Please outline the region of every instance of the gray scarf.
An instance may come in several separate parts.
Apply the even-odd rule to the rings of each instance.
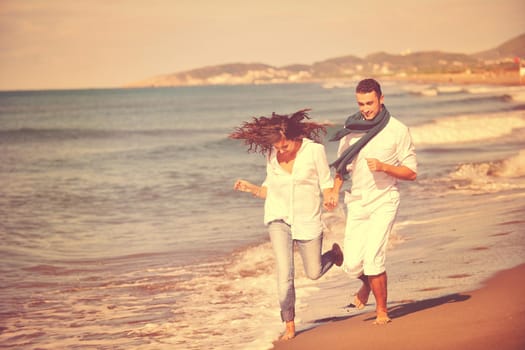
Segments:
[[[347,165],[350,164],[355,157],[364,146],[386,126],[390,118],[390,113],[383,104],[382,109],[372,120],[364,120],[360,111],[348,117],[343,128],[338,131],[329,141],[336,141],[353,132],[361,133],[365,133],[358,141],[346,149],[337,160],[334,161],[330,166],[335,168],[337,173],[343,176],[347,174]]]

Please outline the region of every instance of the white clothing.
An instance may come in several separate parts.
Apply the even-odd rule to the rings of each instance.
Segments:
[[[408,128],[394,117],[390,117],[389,124],[365,145],[347,168],[351,174],[352,183],[351,192],[345,192],[345,202],[347,206],[347,217],[344,246],[344,270],[352,277],[358,277],[362,275],[379,275],[385,271],[385,256],[390,232],[394,222],[399,204],[399,195],[396,178],[384,172],[374,172],[369,169],[366,158],[374,158],[384,163],[397,166],[405,166],[417,173],[417,164],[415,150]],[[363,134],[350,133],[341,139],[338,152],[339,155],[350,145],[356,142]]]
[[[407,167],[417,173],[417,164],[414,146],[408,128],[398,120],[391,116],[387,125],[373,138],[365,145],[347,168],[351,174],[352,183],[351,192],[351,197],[362,199],[364,205],[372,202],[383,196],[388,192],[393,191],[397,191],[397,179],[383,172],[372,172],[368,167],[366,158],[375,158],[384,163],[397,166],[402,165]],[[343,137],[340,141],[338,152],[338,158],[345,149],[359,140],[363,133],[352,133]],[[351,199],[347,192],[345,195],[345,204]]]
[[[358,200],[349,202],[347,208],[347,216],[344,241],[344,264],[343,269],[351,278],[357,278],[363,274],[369,276],[374,276],[382,273],[386,270],[385,261],[388,242],[392,226],[393,226],[399,204],[399,193],[394,191],[380,201],[376,201],[366,206],[362,206],[362,201]]]
[[[301,146],[296,155],[291,174],[282,168],[277,159],[277,151],[273,149],[267,160],[267,176],[262,186],[267,188],[265,204],[264,221],[266,225],[275,220],[282,220],[291,226],[292,239],[307,240],[317,238],[322,233],[321,212],[321,190],[334,187],[327,160],[324,146],[304,137]]]

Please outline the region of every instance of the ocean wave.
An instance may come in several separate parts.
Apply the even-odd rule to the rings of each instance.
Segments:
[[[444,185],[450,190],[457,191],[465,191],[473,193],[492,193],[511,190],[521,189],[525,189],[525,183],[523,179],[525,176],[525,148],[516,154],[504,159],[486,162],[472,162],[459,164],[454,170],[444,177],[433,180],[423,180],[429,187]]]
[[[211,134],[216,134],[217,130],[208,130],[187,128],[183,129],[159,129],[129,130],[119,129],[115,130],[107,129],[94,129],[66,128],[62,129],[58,128],[21,128],[19,129],[12,129],[0,130],[0,139],[2,142],[51,141],[60,141],[90,139],[106,139],[127,138],[140,136],[155,137],[191,137],[192,135]]]
[[[235,253],[227,262],[212,264],[206,264],[196,267],[189,267],[192,271],[193,278],[179,283],[177,287],[184,292],[179,298],[179,306],[174,308],[176,322],[170,332],[164,333],[166,343],[178,344],[188,349],[212,348],[221,349],[235,348],[236,345],[254,342],[265,342],[262,348],[271,346],[271,341],[277,337],[281,327],[278,317],[278,306],[275,302],[275,286],[273,274],[273,260],[271,247],[269,242]],[[261,335],[258,331],[259,324],[265,324],[269,333],[264,335],[266,339],[260,339]],[[216,335],[212,338],[201,337],[195,338],[195,330]],[[144,331],[148,333],[158,331],[162,324],[157,324]],[[228,325],[224,325],[225,318],[229,320]],[[220,334],[216,333],[220,329]]]
[[[240,248],[222,260],[181,267],[185,272],[180,274],[192,277],[176,282],[176,289],[180,292],[177,298],[177,305],[173,306],[174,320],[167,329],[165,323],[150,323],[135,332],[135,335],[157,335],[165,344],[178,345],[187,349],[201,349],[205,348],[224,349],[242,348],[258,350],[269,349],[283,328],[279,315],[275,277],[275,264],[273,250],[270,241],[266,238],[263,242]],[[305,275],[299,252],[295,251],[295,263],[296,309],[306,308],[305,299],[313,293],[318,291],[321,280],[311,281]],[[344,230],[345,215],[342,207],[338,207],[334,212],[323,213],[324,235],[324,251],[336,241],[341,241]],[[203,333],[216,335],[211,338],[195,337],[196,330]],[[390,245],[399,244],[399,239],[396,235]],[[327,277],[334,275],[335,268]],[[298,322],[302,315],[298,312]],[[262,332],[260,325],[265,325]],[[229,323],[224,323],[225,318]]]
[[[514,101],[511,95],[506,94],[488,95],[481,95],[459,94],[426,102],[428,108],[432,109],[436,108],[450,110],[451,108],[467,112],[471,110],[479,110],[481,107],[485,113],[508,110],[515,110],[520,105]]]
[[[466,87],[464,91],[472,95],[495,96],[499,96],[504,98],[508,101],[515,102],[525,102],[525,88],[520,86],[509,87],[507,86],[491,86],[487,87]]]
[[[482,98],[495,99],[502,99],[506,101],[522,102],[525,101],[525,88],[517,86],[518,87],[496,86],[474,86],[452,85],[417,84],[403,86],[402,90],[411,95],[416,95],[428,97],[433,97],[445,95],[462,95],[462,99],[467,101],[473,99],[474,101],[484,99]],[[468,96],[470,95],[478,95],[474,98]]]
[[[445,85],[423,84],[407,84],[409,85],[404,85],[402,89],[407,93],[412,95],[431,96],[437,96],[441,94],[455,94],[467,92],[464,86],[458,85]]]
[[[514,93],[511,93],[510,96],[511,96],[513,101],[520,102],[525,102],[525,92],[518,92]]]
[[[491,162],[469,163],[462,164],[449,176],[453,179],[466,179],[476,181],[482,178],[516,178],[525,176],[525,150],[521,150],[518,154],[506,159]]]
[[[465,86],[464,89],[467,92],[471,94],[493,94],[506,93],[515,94],[519,95],[525,92],[525,87],[519,86],[510,86],[488,85],[474,85],[470,86]]]
[[[483,141],[497,139],[510,134],[517,129],[525,128],[525,114],[521,111],[496,113],[481,115],[467,115],[441,118],[430,123],[414,126],[410,128],[414,143],[418,146],[425,145],[441,145]]]
[[[515,154],[503,159],[492,161],[470,162],[460,163],[451,171],[435,178],[427,177],[423,177],[418,180],[419,189],[427,193],[438,193],[442,195],[456,193],[479,194],[496,193],[506,191],[521,190],[525,190],[525,148]]]

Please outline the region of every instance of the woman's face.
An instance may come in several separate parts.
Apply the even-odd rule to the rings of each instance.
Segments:
[[[278,142],[274,143],[273,144],[274,149],[275,148],[277,152],[283,155],[290,153],[294,151],[295,151],[296,141],[292,140],[288,140],[287,138],[283,136]]]

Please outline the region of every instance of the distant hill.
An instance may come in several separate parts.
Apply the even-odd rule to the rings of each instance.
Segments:
[[[507,41],[495,48],[474,54],[450,53],[438,51],[428,51],[403,54],[391,54],[384,52],[373,53],[363,58],[351,55],[333,58],[314,63],[310,65],[290,65],[282,67],[276,67],[261,63],[233,63],[199,68],[181,72],[162,75],[127,84],[126,87],[154,87],[177,86],[252,84],[285,83],[323,81],[341,79],[353,79],[363,76],[407,76],[419,74],[441,74],[493,72],[501,72],[515,69],[514,57],[520,57],[525,59],[525,33],[517,37]]]
[[[482,60],[499,60],[511,57],[520,57],[525,60],[525,33],[517,37],[508,41],[493,49],[481,52],[473,55],[475,57]]]

